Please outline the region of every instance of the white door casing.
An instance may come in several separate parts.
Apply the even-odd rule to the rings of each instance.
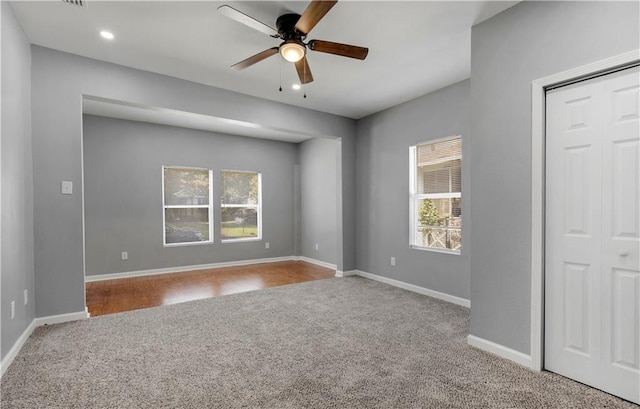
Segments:
[[[640,269],[639,265],[640,231],[640,167],[640,70],[633,68],[547,92],[545,275],[545,368],[640,404]]]

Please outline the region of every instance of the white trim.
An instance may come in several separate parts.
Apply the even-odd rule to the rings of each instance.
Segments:
[[[299,261],[303,261],[320,266],[328,268],[333,270],[337,270],[337,265],[322,261],[302,256],[296,256],[295,259]]]
[[[353,276],[357,275],[357,270],[344,271],[336,270],[336,277],[346,277]]]
[[[207,209],[211,206],[207,205],[167,205],[166,204],[165,209],[181,209],[198,208]]]
[[[35,318],[34,321],[35,326],[37,327],[45,325],[49,325],[67,322],[88,319],[90,314],[86,311],[63,314],[43,317]]]
[[[532,153],[532,179],[531,186],[532,190],[531,219],[532,232],[531,251],[531,342],[531,369],[539,371],[543,370],[542,361],[544,340],[542,339],[544,294],[543,289],[543,273],[544,211],[544,127],[545,121],[544,117],[545,109],[544,86],[533,81],[532,86],[532,139],[531,143]]]
[[[426,251],[438,253],[449,254],[457,255],[461,255],[461,250],[456,250],[443,248],[427,247],[425,246],[411,245],[410,248],[416,250]]]
[[[36,326],[34,319],[27,327],[14,344],[7,354],[0,363],[0,378],[3,376],[26,342],[32,333]]]
[[[242,242],[249,242],[260,241],[263,239],[260,237],[244,237],[240,238],[235,238],[220,240],[223,244],[237,243]]]
[[[529,368],[531,367],[531,356],[504,346],[470,334],[467,338],[468,344],[482,350],[512,361]]]
[[[92,282],[117,279],[126,278],[182,272],[198,270],[211,269],[226,267],[232,267],[252,264],[276,262],[297,260],[297,258],[292,256],[286,257],[279,257],[259,259],[246,260],[197,265],[183,266],[144,270],[106,274],[85,276],[85,282]]]
[[[177,247],[192,246],[205,245],[209,245],[213,243],[213,241],[198,241],[196,242],[180,242],[164,244],[163,246],[167,248]]]
[[[532,173],[531,188],[532,186],[531,247],[531,345],[530,368],[539,371],[543,369],[543,356],[544,334],[543,330],[544,314],[544,263],[544,164],[545,154],[544,149],[545,127],[545,88],[555,84],[582,77],[635,62],[640,60],[640,50],[633,50],[622,54],[588,64],[566,71],[538,79],[533,81],[531,90],[532,106],[532,137],[531,141],[532,155],[531,169]]]
[[[417,182],[417,174],[416,170],[417,164],[417,145],[409,146],[409,225],[409,243],[412,247],[416,241],[417,225],[416,221],[418,216],[414,198],[416,194]]]
[[[377,281],[397,287],[414,292],[432,297],[458,305],[465,307],[470,308],[470,300],[458,297],[426,288],[378,275],[358,270],[353,270],[356,275],[373,280]]]
[[[60,323],[85,319],[89,318],[89,313],[86,311],[58,315],[45,317],[35,318],[31,322],[17,340],[7,354],[0,363],[0,378],[4,375],[6,371],[17,356],[35,329],[35,328],[40,326]]]
[[[416,194],[415,193],[414,198],[418,200],[425,199],[440,199],[457,198],[461,198],[461,192],[450,192],[448,193],[428,193]]]

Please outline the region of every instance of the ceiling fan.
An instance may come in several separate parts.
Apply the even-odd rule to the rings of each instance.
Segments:
[[[312,40],[305,42],[307,35],[338,1],[313,0],[302,15],[291,13],[279,16],[276,21],[276,29],[255,19],[248,15],[227,5],[220,6],[218,10],[221,14],[275,38],[283,40],[280,45],[263,51],[233,65],[232,68],[239,70],[247,68],[269,57],[279,53],[286,60],[294,63],[302,85],[314,81],[306,56],[307,50],[322,52],[347,57],[364,60],[368,53],[368,48],[320,40]]]

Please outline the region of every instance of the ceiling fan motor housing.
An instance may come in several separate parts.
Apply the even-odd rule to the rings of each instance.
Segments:
[[[293,40],[302,41],[302,35],[295,30],[295,26],[301,16],[299,14],[291,13],[282,15],[276,20],[276,27],[283,40]]]

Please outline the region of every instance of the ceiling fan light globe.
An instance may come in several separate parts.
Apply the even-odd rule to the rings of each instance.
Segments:
[[[281,45],[279,49],[280,53],[284,59],[290,62],[297,62],[301,60],[305,56],[306,52],[306,48],[301,44],[297,42],[292,41],[290,42],[286,42]]]

